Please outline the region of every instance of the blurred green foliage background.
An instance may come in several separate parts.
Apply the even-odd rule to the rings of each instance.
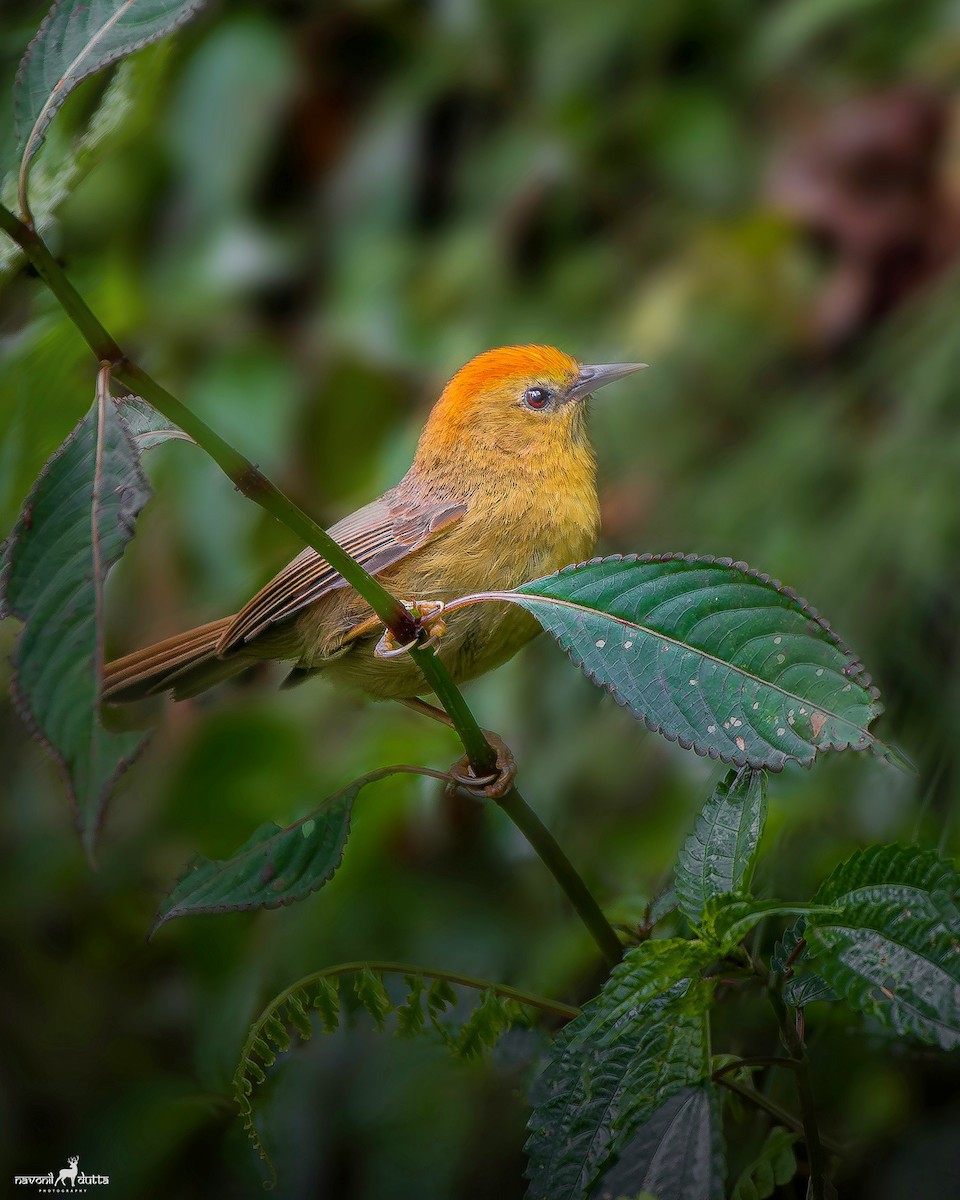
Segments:
[[[471,355],[493,344],[550,341],[587,361],[645,358],[653,368],[595,403],[592,421],[604,497],[604,552],[689,550],[741,558],[794,586],[826,615],[872,670],[888,705],[881,729],[918,763],[918,780],[853,754],[775,778],[758,892],[801,900],[857,844],[911,838],[956,852],[960,708],[960,284],[953,269],[958,8],[932,0],[546,3],[469,0],[238,3],[222,0],[166,43],[83,85],[61,113],[37,165],[37,187],[55,191],[56,166],[106,94],[110,113],[45,233],[78,288],[134,357],[327,524],[397,481],[441,383]],[[501,816],[443,802],[434,783],[400,776],[362,794],[343,870],[320,895],[284,911],[179,921],[144,941],[157,902],[191,855],[226,856],[263,820],[289,822],[357,774],[396,761],[445,766],[459,755],[452,735],[409,712],[337,695],[321,681],[281,694],[267,669],[198,701],[137,713],[157,731],[112,804],[96,873],[86,866],[53,768],[0,698],[0,1028],[0,1175],[55,1169],[77,1152],[82,1170],[109,1173],[111,1197],[258,1196],[260,1179],[224,1094],[247,1026],[268,996],[303,973],[343,959],[402,959],[485,975],[578,1002],[593,993],[599,976],[595,951],[543,868]],[[520,1197],[525,1096],[536,1039],[510,1038],[491,1063],[465,1068],[437,1048],[381,1037],[362,1024],[298,1051],[264,1090],[259,1124],[278,1161],[284,1197]],[[720,770],[651,736],[585,680],[543,639],[467,693],[481,719],[515,749],[524,790],[611,912],[637,922]],[[110,650],[118,653],[234,609],[300,547],[189,445],[171,442],[148,455],[156,495],[109,590]],[[960,1195],[956,1058],[915,1052],[823,1003],[806,1014],[825,1129],[852,1144],[842,1194],[879,1200]],[[8,530],[37,470],[93,399],[94,363],[53,300],[6,248],[0,308],[0,530]],[[761,1007],[732,993],[714,1033],[714,1050],[773,1052],[776,1034]],[[12,0],[0,25],[3,94],[40,17],[36,5]],[[763,1139],[764,1117],[732,1126],[731,1178]],[[872,109],[877,94],[938,127],[930,142]],[[857,135],[877,126],[888,150],[862,167]],[[1,676],[17,629],[0,626]],[[795,182],[820,172],[815,203]],[[0,149],[13,162],[8,104]]]

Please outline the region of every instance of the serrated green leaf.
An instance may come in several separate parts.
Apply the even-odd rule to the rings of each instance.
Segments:
[[[99,387],[96,403],[44,467],[6,544],[0,576],[0,610],[24,622],[14,653],[13,697],[22,717],[59,764],[86,850],[92,856],[96,836],[112,785],[143,744],[142,733],[108,733],[99,722],[103,634],[102,589],[109,568],[119,560],[133,535],[134,522],[151,494],[128,431],[105,387]]]
[[[838,908],[837,916],[809,915],[805,937],[818,972],[849,1004],[901,1034],[909,1034],[947,1050],[960,1045],[960,913],[957,908],[958,878],[957,866],[932,852],[904,846],[879,846],[860,851],[835,870],[813,898],[829,902]]]
[[[150,134],[151,93],[155,92],[163,76],[166,60],[162,46],[121,64],[80,136],[47,136],[47,152],[32,163],[30,175],[30,208],[34,227],[42,236],[46,234],[60,206],[97,165],[140,137]],[[23,260],[23,249],[11,239],[0,239],[0,277]],[[15,166],[3,178],[0,188],[0,200],[12,212],[18,205],[18,171]]]
[[[870,749],[892,759],[895,754],[868,731],[881,709],[877,693],[863,667],[812,608],[779,583],[736,562],[680,555],[610,557],[571,567],[510,592],[480,593],[449,605],[505,600],[529,610],[591,680],[602,686],[653,730],[684,747],[737,765],[778,770],[791,761],[809,765],[824,750]]]
[[[758,900],[728,894],[712,897],[705,906],[701,926],[704,937],[714,942],[718,949],[724,952],[736,945],[763,919],[770,916],[809,913],[814,907],[807,904],[785,904],[778,900]],[[831,911],[828,906],[824,906],[824,911]]]
[[[897,844],[873,846],[858,851],[836,868],[818,890],[814,898],[817,903],[840,901],[846,905],[861,903],[897,903],[922,905],[924,911],[933,916],[945,904],[960,914],[957,903],[960,898],[960,872],[955,862],[943,858],[935,851]]]
[[[58,0],[48,13],[20,63],[14,89],[14,108],[18,150],[21,156],[20,193],[25,197],[27,172],[32,159],[42,143],[47,127],[72,90],[85,78],[138,49],[165,36],[188,20],[199,8],[203,0]]]
[[[811,972],[804,972],[785,981],[782,993],[785,1003],[798,1008],[807,1006],[817,1001],[834,1001],[838,998],[834,989],[818,974]]]
[[[195,859],[164,901],[152,926],[151,935],[165,922],[188,915],[244,911],[257,908],[270,908],[298,901],[322,887],[339,868],[349,833],[353,801],[371,777],[367,776],[348,785],[300,820],[285,828],[266,822],[227,860]]]
[[[655,897],[649,905],[648,918],[651,925],[656,925],[680,906],[675,888],[668,888]]]
[[[694,832],[687,838],[679,854],[676,869],[676,893],[682,910],[691,922],[698,924],[707,901],[714,896],[748,889],[754,859],[766,817],[766,773],[746,768],[730,772],[720,781],[698,816]]]
[[[129,393],[119,401],[121,411],[129,429],[133,440],[141,453],[168,440],[184,440],[193,444],[192,438],[170,422],[151,405],[140,397]]]
[[[390,766],[370,772],[324,800],[317,808],[287,827],[265,822],[228,860],[211,860],[199,856],[192,862],[162,904],[151,930],[151,936],[164,922],[188,915],[242,911],[285,905],[301,899],[322,887],[339,868],[350,829],[353,802],[363,788],[399,772]]]
[[[710,948],[681,939],[645,943],[627,952],[596,999],[558,1037],[537,1090],[542,1096],[529,1121],[528,1158],[529,1200],[571,1200],[589,1195],[602,1174],[643,1123],[673,1094],[702,1080],[708,1073],[704,1021],[713,986],[700,978],[700,972],[715,956]]]
[[[612,1200],[623,1195],[636,1195],[637,1189],[663,1200],[723,1200],[725,1172],[721,1119],[715,1090],[708,1084],[680,1089],[656,1110],[635,1133],[599,1186],[591,1195],[592,1200]]]
[[[804,917],[800,917],[793,926],[784,932],[776,944],[771,957],[771,969],[777,972],[783,972],[788,966],[803,959],[807,953],[804,947],[799,949],[806,926],[806,921]]]
[[[957,925],[946,926],[941,919],[918,916],[897,903],[853,907],[831,923],[808,926],[808,942],[820,974],[849,1004],[902,1034],[909,1034],[947,1050],[960,1045],[960,942]]]
[[[789,1182],[796,1175],[797,1165],[793,1148],[797,1140],[797,1135],[781,1127],[772,1127],[755,1160],[740,1175],[732,1190],[730,1200],[766,1200],[773,1195],[774,1189]]]
[[[603,1041],[603,1028],[609,1027],[635,1010],[638,1005],[662,995],[680,979],[694,978],[717,957],[716,949],[704,943],[680,938],[672,938],[645,942],[627,951],[606,982],[602,991],[603,1003],[593,1019],[583,1025],[585,1036]],[[592,1010],[588,1005],[584,1013]]]

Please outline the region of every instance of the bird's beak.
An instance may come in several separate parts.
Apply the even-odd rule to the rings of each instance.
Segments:
[[[582,400],[599,388],[621,379],[646,367],[646,363],[617,363],[615,364],[585,365],[580,368],[577,380],[567,395],[566,400]]]

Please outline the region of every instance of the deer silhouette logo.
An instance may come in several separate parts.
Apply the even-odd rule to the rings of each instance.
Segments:
[[[78,1164],[79,1160],[78,1156],[68,1157],[68,1166],[60,1170],[58,1178],[55,1183],[55,1187],[69,1180],[72,1188],[76,1186],[76,1180],[78,1172]]]

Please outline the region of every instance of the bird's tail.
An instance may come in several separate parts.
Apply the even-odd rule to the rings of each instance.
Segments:
[[[249,666],[251,659],[242,653],[225,659],[218,657],[216,650],[221,636],[234,618],[229,616],[152,645],[107,664],[104,671],[103,699],[111,703],[127,702],[170,690],[177,700],[194,696]]]

